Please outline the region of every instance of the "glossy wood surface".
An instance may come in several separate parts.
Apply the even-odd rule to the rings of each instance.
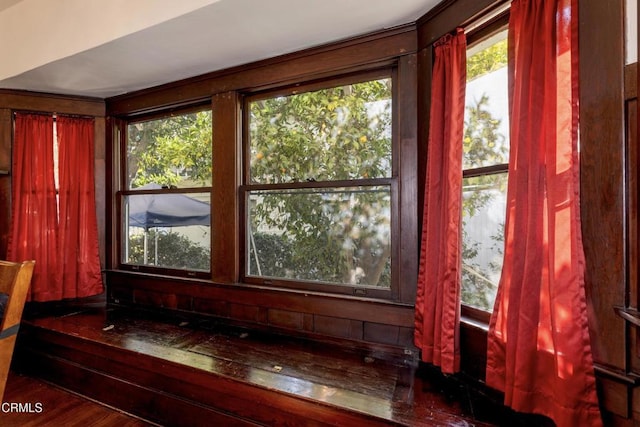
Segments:
[[[579,10],[581,25],[585,28],[598,28],[598,31],[580,31],[580,133],[581,159],[581,206],[583,241],[586,260],[586,286],[590,309],[590,326],[593,338],[592,349],[596,363],[622,370],[626,369],[626,357],[624,349],[625,335],[625,324],[613,311],[614,306],[624,304],[626,263],[625,242],[625,193],[624,170],[625,165],[624,82],[624,63],[623,0],[613,0],[605,2],[598,0],[586,0],[581,2]]]
[[[20,341],[21,356],[18,368],[155,422],[173,424],[177,412],[187,417],[181,425],[200,425],[203,420],[218,416],[269,425],[334,425],[359,426],[367,425],[446,426],[454,425],[481,426],[494,425],[473,417],[495,417],[498,412],[482,413],[497,406],[471,399],[469,390],[459,385],[447,384],[443,378],[424,370],[416,374],[412,368],[378,359],[376,355],[254,330],[235,327],[210,319],[192,319],[160,316],[156,313],[95,307],[84,309],[72,309],[42,318],[29,319]]]

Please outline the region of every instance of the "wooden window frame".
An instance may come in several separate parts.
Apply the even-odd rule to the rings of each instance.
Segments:
[[[277,288],[347,295],[396,301],[399,294],[399,276],[397,272],[400,258],[399,245],[399,223],[400,211],[398,188],[399,177],[398,144],[398,114],[397,67],[385,67],[383,68],[335,76],[325,79],[306,82],[245,94],[243,101],[243,113],[241,118],[243,133],[242,143],[243,163],[243,180],[239,190],[239,197],[242,227],[240,233],[240,280],[244,283]],[[390,288],[378,288],[371,286],[348,285],[332,283],[312,282],[301,280],[248,275],[246,265],[246,229],[248,196],[251,191],[274,189],[301,189],[305,188],[326,189],[360,186],[389,186],[391,201],[391,283]],[[262,184],[250,183],[250,149],[248,112],[250,102],[280,96],[284,96],[330,88],[342,85],[366,82],[382,78],[390,78],[392,82],[392,109],[391,176],[386,178],[309,182],[299,182],[282,184]]]
[[[199,102],[189,105],[176,107],[141,115],[132,115],[119,120],[118,135],[119,188],[115,193],[115,221],[116,226],[115,241],[116,264],[119,270],[168,276],[206,279],[211,276],[211,266],[209,271],[205,271],[156,266],[125,263],[123,259],[123,249],[126,230],[126,224],[123,218],[123,209],[125,198],[129,196],[151,194],[181,194],[212,193],[212,186],[180,188],[164,188],[156,190],[148,190],[130,189],[127,177],[128,154],[128,125],[136,123],[150,121],[198,112],[211,111],[211,102]],[[210,197],[211,204],[213,212],[213,199]],[[211,249],[212,243],[212,236],[209,242]],[[212,261],[210,256],[210,266]]]
[[[467,36],[467,49],[481,42],[506,29],[508,25],[509,15],[509,9],[494,17],[481,23],[472,29]],[[462,318],[477,326],[488,327],[491,315],[491,312],[480,309],[461,303],[461,314]],[[506,173],[508,176],[509,170],[509,163],[502,163],[482,167],[463,169],[462,178],[497,175]]]

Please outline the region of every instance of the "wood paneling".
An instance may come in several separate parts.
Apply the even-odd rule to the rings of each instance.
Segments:
[[[401,175],[401,184],[398,189],[401,193],[399,198],[402,202],[398,224],[393,230],[393,235],[398,236],[395,242],[400,255],[401,264],[397,265],[399,282],[406,285],[399,287],[397,299],[404,302],[415,303],[417,277],[418,249],[418,216],[417,196],[419,176],[418,171],[418,149],[417,112],[416,105],[418,97],[418,59],[416,54],[401,57],[398,64],[397,79],[397,97],[399,116],[397,120],[398,126],[398,147],[396,157]]]
[[[211,205],[215,207],[225,207],[221,209],[214,209],[211,216],[211,231],[212,239],[211,244],[212,260],[211,271],[213,280],[224,283],[237,282],[239,271],[239,211],[238,188],[240,181],[239,128],[240,117],[239,110],[240,106],[237,92],[225,92],[212,97],[213,149],[213,175]]]
[[[202,319],[187,323],[171,317],[156,317],[150,313],[120,309],[100,310],[75,307],[70,312],[60,311],[57,316],[26,320],[23,325],[17,369],[163,425],[277,425],[405,426],[464,425],[487,426],[505,422],[509,425],[518,425],[518,419],[501,419],[506,412],[499,404],[488,410],[487,403],[471,402],[472,393],[460,387],[452,387],[443,395],[444,381],[429,372],[415,373],[414,367],[380,360],[375,353],[366,353],[325,343],[321,344]],[[473,415],[479,408],[484,408],[482,418]],[[105,324],[113,327],[104,331]]]
[[[112,290],[119,293],[121,289],[133,289],[155,293],[174,294],[178,292],[183,295],[190,295],[196,300],[200,299],[258,306],[345,318],[390,324],[405,327],[413,327],[413,306],[404,304],[336,295],[275,289],[246,285],[226,285],[186,279],[147,276],[140,274],[130,274],[123,272],[111,271],[107,273]]]
[[[638,286],[638,272],[640,249],[638,218],[639,199],[638,174],[640,164],[639,159],[637,124],[638,105],[637,98],[637,63],[625,68],[626,127],[627,153],[627,181],[628,189],[627,193],[628,213],[627,242],[628,258],[628,307],[637,310],[640,306],[640,294]],[[631,327],[628,346],[630,368],[635,372],[640,373],[640,329]]]
[[[413,306],[381,301],[342,297],[334,295],[263,288],[245,285],[218,285],[196,280],[146,277],[142,274],[132,275],[122,272],[107,272],[109,300],[118,305],[181,310],[180,312],[215,316],[259,328],[276,330],[317,340],[330,340],[348,347],[371,348],[391,359],[405,360],[409,363],[415,363],[417,356],[413,343]]]
[[[105,100],[90,98],[69,96],[12,90],[6,90],[0,89],[0,108],[6,108],[16,110],[47,112],[62,114],[83,115],[101,117],[105,117]]]
[[[10,109],[0,108],[0,259],[6,259],[6,253],[7,249],[11,215],[11,174],[12,138],[12,113]]]
[[[12,113],[10,109],[6,108],[0,108],[0,171],[8,172],[11,168],[12,138],[12,127],[13,129]]]
[[[105,237],[106,229],[105,190],[105,153],[106,155],[104,118],[105,112],[105,102],[98,99],[0,89],[0,258],[6,258],[7,242],[10,223],[11,159],[13,132],[13,112],[17,110],[24,111],[89,116],[96,117],[95,134],[95,165],[96,187],[96,205],[101,263],[104,268],[106,241]],[[3,173],[9,170],[9,175]]]
[[[581,28],[597,28],[599,31],[580,31],[580,135],[581,157],[581,209],[583,238],[586,260],[586,280],[593,354],[596,362],[625,370],[626,358],[624,350],[625,334],[625,323],[613,312],[613,307],[625,303],[626,268],[625,237],[625,193],[624,170],[625,161],[624,118],[624,95],[623,0],[615,0],[604,2],[597,0],[583,0],[579,8]]]

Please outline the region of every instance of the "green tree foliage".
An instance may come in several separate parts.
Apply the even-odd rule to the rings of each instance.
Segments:
[[[385,79],[326,89],[284,97],[275,97],[253,102],[250,111],[251,164],[250,179],[252,183],[274,184],[310,181],[319,182],[390,177],[391,170],[391,80]],[[262,265],[262,271],[250,269],[252,274],[269,275],[269,263],[281,267],[274,275],[280,277],[388,287],[390,283],[389,188],[366,187],[351,187],[262,192],[253,199],[251,228],[256,232],[255,245],[250,252],[255,268]],[[273,244],[274,237],[267,239],[265,233],[279,238],[278,248],[286,248],[287,257],[275,261],[262,259],[259,242],[269,240]]]
[[[177,187],[181,188],[211,186],[212,165],[212,131],[211,110],[181,114],[154,120],[131,123],[128,127],[127,144],[128,156],[127,175],[129,188],[137,188],[150,183],[155,183],[165,187]],[[151,264],[164,267],[208,270],[210,262],[210,251],[178,233],[151,228],[148,232],[149,242],[147,253]],[[129,236],[128,258],[127,262],[144,265],[143,234],[133,234]],[[156,237],[158,244],[157,252],[155,248]],[[153,258],[158,253],[158,259]]]
[[[467,83],[475,79],[504,67],[508,64],[507,38],[504,39],[483,49],[471,56],[467,60]]]
[[[147,250],[148,264],[171,268],[182,269],[209,270],[210,262],[210,250],[194,243],[188,238],[178,233],[170,231],[155,229],[151,228],[148,232],[147,239]],[[144,234],[135,234],[129,238],[129,262],[138,265],[145,265],[144,260]],[[154,259],[157,252],[158,258]]]
[[[212,122],[210,110],[143,122],[134,123],[128,126],[128,167],[127,171],[130,188],[136,188],[149,183],[156,183],[166,187],[175,186],[179,187],[194,186],[207,186],[211,184],[212,159]]]
[[[391,151],[391,83],[390,78],[310,92],[284,97],[275,97],[253,102],[251,106],[250,136],[251,140],[251,183],[286,183],[309,180],[326,181],[366,178],[388,177],[391,173],[390,155]]]
[[[390,191],[385,185],[360,185],[331,188],[290,188],[287,184],[311,181],[315,184],[334,181],[386,178],[391,176],[391,79],[383,79],[289,96],[280,96],[254,101],[249,106],[250,174],[248,181],[252,184],[279,184],[279,189],[253,191],[249,197],[248,269],[251,274],[305,280],[389,287],[391,282]],[[160,120],[133,124],[129,129],[129,179],[132,189],[153,182],[169,186],[196,182],[209,185],[211,177],[211,114],[204,112]],[[504,137],[497,132],[501,122],[490,115],[486,96],[469,108],[464,137],[464,151],[469,167],[479,167],[483,162],[500,163],[507,159]],[[159,234],[159,265],[200,269],[209,263],[210,252],[170,232]],[[506,42],[475,58],[470,58],[470,79],[483,74],[506,63]],[[471,262],[465,270],[463,300],[478,299],[476,306],[489,306],[482,296],[487,285],[481,277],[486,276]],[[472,216],[490,201],[490,194],[479,192],[463,201],[464,219]],[[463,248],[464,259],[471,260],[477,256],[478,244],[469,241]],[[142,263],[141,243],[132,242],[130,255],[134,263]],[[488,185],[485,178],[471,178],[477,186]],[[498,233],[494,239],[499,244],[502,238]]]

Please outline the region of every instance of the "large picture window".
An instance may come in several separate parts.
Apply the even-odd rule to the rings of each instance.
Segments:
[[[210,272],[211,222],[210,196],[212,177],[212,118],[210,109],[197,109],[128,123],[126,129],[125,147],[126,157],[126,190],[121,193],[121,220],[124,225],[121,252],[121,262],[134,269],[147,268],[157,268],[201,272]]]
[[[320,85],[252,95],[247,98],[245,106],[246,162],[243,191],[245,204],[244,279],[261,283],[299,286],[300,284],[329,286],[362,295],[375,294],[376,290],[389,290],[392,285],[392,223],[394,215],[395,184],[392,159],[393,93],[391,72],[342,81],[334,81]]]
[[[463,142],[463,205],[462,292],[461,299],[463,304],[488,312],[492,311],[502,267],[503,256],[509,147],[509,130],[507,80],[507,35],[506,28],[489,34],[468,46],[467,65],[467,80],[465,106],[465,122]]]

